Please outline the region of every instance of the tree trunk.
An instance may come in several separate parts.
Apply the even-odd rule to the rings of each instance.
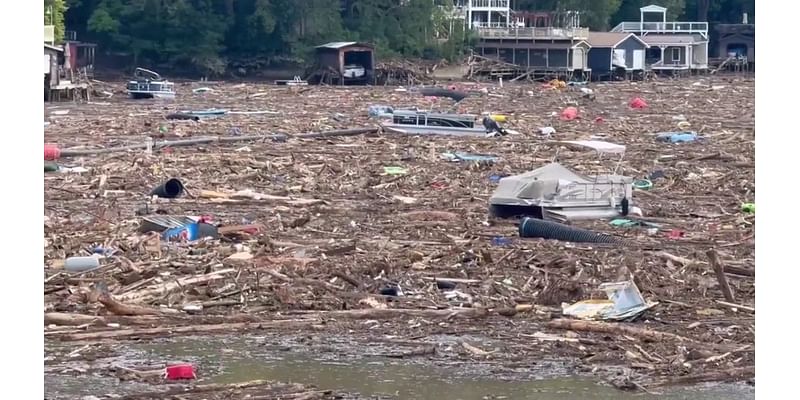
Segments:
[[[697,0],[697,22],[705,22],[708,20],[708,16],[710,5],[710,0]]]

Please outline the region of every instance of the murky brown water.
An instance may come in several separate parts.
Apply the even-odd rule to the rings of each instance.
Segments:
[[[261,338],[185,338],[170,342],[150,344],[125,343],[125,354],[101,361],[106,364],[125,365],[126,360],[137,360],[141,363],[190,362],[199,366],[198,374],[202,383],[231,383],[262,379],[315,385],[320,388],[356,392],[366,396],[383,395],[399,399],[451,399],[455,400],[514,399],[558,400],[565,399],[606,400],[749,400],[755,398],[755,388],[745,385],[711,385],[670,390],[660,396],[626,393],[601,385],[587,377],[564,377],[565,371],[554,363],[551,369],[547,363],[541,363],[535,371],[524,369],[510,374],[508,370],[496,371],[496,365],[455,363],[447,366],[422,359],[399,360],[372,356],[355,356],[371,352],[366,348],[325,351],[301,350]],[[47,399],[74,399],[89,395],[126,394],[154,389],[146,384],[130,382],[119,382],[114,378],[65,371],[63,363],[45,375],[45,391]],[[76,368],[92,369],[86,364],[77,364]]]

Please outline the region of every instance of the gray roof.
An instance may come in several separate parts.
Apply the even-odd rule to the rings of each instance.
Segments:
[[[681,45],[702,43],[708,41],[697,35],[682,35],[660,34],[652,34],[641,37],[644,42],[651,46],[664,45]]]
[[[601,47],[603,48],[614,47],[622,42],[632,35],[639,41],[646,45],[648,44],[633,33],[627,32],[594,32],[590,31],[587,41],[591,47]]]
[[[660,6],[652,4],[644,7],[640,7],[640,11],[645,12],[663,12],[667,11],[667,8]]]
[[[57,46],[49,45],[45,43],[44,46],[45,49],[49,49],[55,51],[62,52],[64,51],[63,48]]]
[[[353,42],[331,42],[326,44],[325,44],[315,47],[318,48],[339,49],[345,47],[347,47],[355,45],[367,47],[373,47],[370,45],[365,43]]]

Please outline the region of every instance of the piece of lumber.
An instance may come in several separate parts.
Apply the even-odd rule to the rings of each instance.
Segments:
[[[717,300],[716,302],[719,304],[730,307],[744,310],[752,312],[755,312],[755,308],[739,304]]]
[[[92,332],[68,333],[64,335],[53,335],[63,341],[81,341],[85,340],[124,339],[164,335],[165,336],[186,335],[225,332],[226,333],[240,333],[244,331],[250,330],[308,326],[319,321],[312,319],[303,319],[299,320],[279,320],[263,322],[228,323],[171,327],[162,327],[138,329],[128,329],[108,330]]]
[[[736,302],[732,291],[727,281],[722,264],[720,262],[717,253],[714,249],[709,249],[706,254],[713,269],[716,275],[722,291],[726,301],[733,303]]]
[[[118,296],[118,300],[124,302],[137,302],[164,296],[172,292],[183,288],[224,278],[225,274],[236,271],[236,269],[231,268],[226,270],[215,271],[205,275],[185,277],[175,281],[171,281],[141,289],[133,292],[125,293]]]
[[[569,319],[557,319],[549,321],[546,325],[547,328],[600,333],[624,335],[632,336],[655,341],[671,340],[685,342],[695,343],[696,341],[692,339],[671,333],[657,331],[649,329],[615,323],[609,323],[597,321],[571,320]]]
[[[76,326],[88,324],[103,323],[102,317],[91,316],[89,315],[75,314],[55,312],[44,313],[44,324],[47,325]]]
[[[652,384],[648,387],[670,386],[677,385],[687,385],[708,382],[737,381],[752,379],[755,375],[755,366],[730,368],[695,374],[673,377],[658,381]]]
[[[327,318],[332,319],[338,318],[345,319],[364,319],[385,320],[403,317],[440,318],[465,318],[465,319],[486,317],[490,314],[489,310],[484,308],[458,308],[456,309],[429,310],[419,309],[365,309],[343,310],[319,312],[315,311],[301,312],[301,314],[312,316],[323,319]]]
[[[203,393],[230,391],[262,386],[271,386],[275,383],[267,380],[256,380],[252,381],[232,384],[215,384],[197,385],[190,388],[180,387],[173,388],[163,391],[146,392],[127,395],[119,398],[121,400],[137,400],[155,398],[159,398],[163,399],[173,395],[183,395]],[[302,386],[295,384],[278,384],[275,386],[284,386],[289,387],[290,385],[295,387],[302,388]],[[276,398],[280,397],[279,394]]]
[[[101,293],[97,300],[111,313],[116,315],[125,316],[157,315],[165,314],[161,310],[152,308],[125,304],[117,301],[108,293]]]

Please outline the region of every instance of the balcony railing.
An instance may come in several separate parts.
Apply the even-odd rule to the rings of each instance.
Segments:
[[[612,29],[612,32],[633,32],[645,34],[646,33],[658,33],[681,34],[697,34],[708,35],[708,22],[622,22]]]
[[[481,8],[510,8],[510,0],[470,0],[470,8],[474,9]]]
[[[478,33],[481,38],[492,38],[509,39],[513,38],[524,39],[588,39],[589,28],[576,28],[528,27],[491,27],[489,28],[477,28]]]
[[[500,28],[504,29],[508,28],[508,23],[499,21],[493,22],[477,21],[473,21],[471,25],[475,28],[487,28],[496,29]]]
[[[45,25],[44,28],[44,42],[47,43],[53,44],[55,41],[55,27],[52,25]]]

